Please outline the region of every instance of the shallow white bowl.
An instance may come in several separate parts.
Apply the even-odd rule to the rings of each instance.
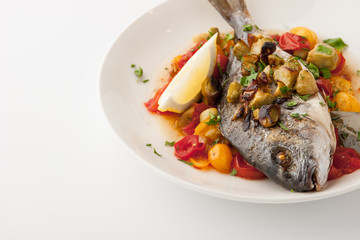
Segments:
[[[326,198],[348,192],[360,188],[360,171],[328,183],[325,190],[318,192],[294,193],[284,189],[269,180],[250,181],[212,171],[203,171],[197,170],[177,160],[173,153],[173,148],[164,146],[164,142],[178,140],[180,136],[170,128],[169,123],[158,116],[148,113],[143,103],[153,96],[155,89],[161,85],[160,77],[167,77],[165,68],[172,58],[184,52],[190,45],[193,36],[205,32],[211,27],[215,26],[224,32],[232,29],[227,24],[206,0],[173,0],[160,5],[139,18],[120,35],[111,48],[105,60],[101,74],[100,85],[101,100],[106,115],[114,129],[131,151],[149,167],[172,181],[194,190],[218,197],[248,202],[279,203],[300,202]],[[349,46],[345,54],[360,52],[358,31],[354,31],[352,23],[358,23],[357,10],[360,4],[355,1],[351,1],[352,7],[348,7],[351,3],[341,5],[334,1],[317,0],[295,1],[276,0],[272,1],[248,0],[248,7],[255,23],[263,29],[280,29],[284,30],[296,26],[307,26],[319,34],[326,37],[342,37]],[[141,66],[144,71],[144,79],[150,78],[149,83],[137,83],[131,63]],[[163,157],[155,155],[152,148],[145,146],[150,142]],[[353,58],[351,62],[360,62]]]

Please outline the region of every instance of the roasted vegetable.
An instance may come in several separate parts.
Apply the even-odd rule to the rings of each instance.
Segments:
[[[275,125],[278,121],[280,117],[280,106],[276,104],[273,104],[269,105],[263,105],[260,109],[258,119],[259,117],[259,122],[262,126],[267,127],[271,127]]]
[[[181,115],[176,121],[174,125],[175,125],[176,128],[182,128],[189,124],[191,122],[194,111],[194,107],[191,107],[184,112]]]
[[[352,95],[348,93],[343,92],[339,92],[332,100],[332,102],[336,102],[337,103],[336,107],[338,107],[340,111],[341,111],[360,112],[360,104],[358,100]]]
[[[274,94],[275,97],[284,97],[289,95],[289,90],[291,89],[287,87],[281,82],[277,82],[277,87]]]
[[[262,91],[260,88],[255,94],[252,100],[250,101],[249,106],[250,108],[254,108],[255,109],[259,108],[264,105],[271,104],[275,98],[272,94]]]
[[[337,65],[338,57],[338,55],[336,49],[329,45],[324,43],[318,43],[309,53],[307,59],[307,61],[312,63],[316,65],[317,67],[322,68],[326,68],[331,71],[335,69]]]
[[[351,87],[351,82],[340,76],[332,75],[329,80],[331,84],[332,84],[334,88],[333,91],[335,95],[340,91],[343,92],[348,93],[353,95],[352,86]]]
[[[218,79],[216,79],[213,75],[210,79],[206,79],[202,84],[202,88],[201,89],[203,97],[204,103],[208,105],[216,105],[219,98],[221,94],[221,85]]]
[[[284,59],[279,56],[276,54],[272,54],[268,56],[268,61],[269,65],[273,66],[277,66],[282,65],[285,63]]]
[[[259,109],[255,109],[253,112],[253,119],[257,121],[259,120]]]
[[[225,43],[224,42],[223,38],[220,37],[220,33],[218,28],[216,27],[212,27],[211,29],[210,27],[209,34],[210,36],[209,37],[213,36],[214,35],[217,33],[218,33],[217,39],[216,43],[220,46],[221,46]]]
[[[303,49],[299,50],[295,50],[293,53],[293,55],[299,57],[304,60],[306,60],[307,57],[310,50],[308,49]]]
[[[218,114],[218,112],[216,108],[209,108],[205,110],[200,114],[200,122],[202,122],[206,121],[211,118],[211,115],[210,114],[214,115],[212,116],[217,116]]]
[[[227,101],[232,103],[237,102],[238,102],[241,92],[241,85],[237,81],[233,81],[229,86],[227,94]]]
[[[282,82],[283,84],[289,88],[292,88],[294,85],[299,72],[298,70],[290,68],[285,66],[281,66],[276,70],[274,72],[274,80],[278,82]]]
[[[221,143],[217,143],[219,144],[215,144],[209,151],[208,154],[208,158],[211,165],[218,171],[224,173],[229,173],[231,168],[232,156],[232,154],[230,148],[226,145]]]
[[[308,70],[301,70],[297,78],[296,85],[295,83],[295,88],[296,92],[300,95],[312,95],[318,92],[319,91],[314,77]]]
[[[285,62],[284,66],[289,68],[293,70],[300,71],[302,69],[301,65],[298,60],[295,59],[297,58],[292,57],[290,58]]]
[[[234,57],[235,55],[238,60],[242,60],[241,59],[245,54],[249,54],[250,53],[250,49],[248,45],[242,40],[238,40],[233,49],[233,51]]]
[[[249,33],[248,36],[248,40],[247,38],[250,49],[254,43],[258,41],[258,40],[263,38],[263,36],[261,34],[257,33],[253,34],[255,33]]]
[[[246,76],[250,75],[251,71],[251,69],[254,69],[256,72],[258,67],[256,63],[258,62],[258,56],[253,54],[251,55],[247,55],[246,53],[243,57],[243,61],[241,67],[241,72],[242,76]]]
[[[250,54],[260,55],[261,54],[262,46],[263,46],[265,42],[273,42],[273,40],[269,38],[262,38],[260,39],[254,43],[253,43],[251,47]]]

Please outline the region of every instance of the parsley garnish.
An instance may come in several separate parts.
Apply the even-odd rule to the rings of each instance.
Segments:
[[[331,74],[328,68],[320,68],[320,72],[321,71],[323,76],[325,79],[329,79],[331,76]]]
[[[319,52],[329,55],[332,53],[332,50],[329,48],[323,45],[319,45],[317,49],[315,50],[318,52]]]
[[[214,116],[216,115],[214,115],[210,112],[209,111],[210,118],[208,122],[204,122],[208,125],[216,125],[220,120],[220,115]]]
[[[306,66],[313,75],[315,79],[318,79],[320,76],[319,70],[317,66],[312,63],[308,63],[310,64],[306,64]]]
[[[258,30],[263,30],[261,29],[256,25],[253,26]]]
[[[153,144],[149,143],[145,145],[148,147],[151,147],[152,145]]]
[[[292,89],[286,86],[284,86],[280,88],[280,92],[283,94],[284,94],[291,90]]]
[[[131,64],[131,68],[134,68],[136,65],[135,64]]]
[[[139,82],[141,79],[143,75],[143,69],[139,66],[137,66],[137,70],[136,68],[134,72],[135,74],[138,78],[137,81]],[[135,68],[136,66],[135,64],[131,64],[131,68]],[[142,80],[143,83],[145,83],[149,81],[147,78],[146,80]]]
[[[223,75],[220,64],[221,63],[217,62],[217,66],[220,77],[221,76]]]
[[[307,101],[309,99],[310,95],[310,94],[306,95],[301,95],[303,96],[299,95],[298,95],[303,101]]]
[[[253,67],[251,70],[251,72],[249,76],[245,76],[241,77],[240,84],[245,87],[249,85],[249,84],[254,78],[255,80],[258,74],[257,71],[256,73]]]
[[[219,142],[220,138],[218,138],[215,140],[214,141],[212,144],[213,146],[217,144]]]
[[[340,91],[340,89],[338,89],[334,92],[333,93],[334,98]]]
[[[304,113],[304,114],[301,115],[305,117],[308,116],[308,113]]]
[[[357,70],[356,73],[359,77],[360,75],[360,70]]]
[[[246,23],[243,27],[243,31],[252,31],[253,29],[253,25],[247,24]]]
[[[178,159],[178,160],[191,166],[193,166],[193,164],[194,163],[190,162],[180,159]]]
[[[349,46],[340,38],[336,38],[332,39],[327,39],[323,41],[323,42],[328,44],[338,50],[342,50],[344,47]]]
[[[165,146],[174,146],[175,142],[176,141],[168,142],[170,141],[165,141]]]
[[[266,65],[261,59],[258,65],[259,65],[259,72],[263,71],[265,69]]]
[[[153,151],[154,149],[154,153],[160,157],[162,157],[162,155],[158,153],[155,149],[154,147]]]
[[[328,95],[326,98],[327,103],[329,108],[335,108],[337,104],[335,101],[335,103],[331,101],[330,100]]]
[[[289,190],[292,192],[294,192],[294,189]]]
[[[292,107],[297,105],[297,102],[293,101],[291,101],[287,103],[287,106]]]
[[[230,174],[232,176],[236,175],[237,173],[237,171],[233,168]]]
[[[149,81],[149,79],[145,79],[147,80],[144,80],[141,82],[145,83]]]
[[[360,141],[360,132],[357,132],[357,141]]]
[[[166,66],[165,69],[165,70],[169,70]]]
[[[322,107],[326,106],[323,102],[319,102],[319,103]]]
[[[290,116],[299,120],[302,120],[302,116],[305,117],[309,115],[306,113],[300,115],[299,113],[291,113],[291,115]]]
[[[341,134],[341,136],[344,140],[348,137],[348,133],[344,132],[341,132],[340,136]]]
[[[234,35],[233,35],[229,33],[227,35],[226,33],[225,40],[224,38],[225,43],[230,40],[234,39]]]
[[[289,129],[283,124],[285,123],[279,122],[278,123],[278,124],[282,129],[287,131]]]
[[[302,48],[302,50],[309,51],[311,51],[307,48]]]

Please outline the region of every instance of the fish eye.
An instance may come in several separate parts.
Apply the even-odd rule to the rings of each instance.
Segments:
[[[274,159],[276,163],[285,168],[289,167],[291,165],[292,161],[291,156],[288,152],[287,150],[283,149],[276,149],[273,153],[273,159]]]

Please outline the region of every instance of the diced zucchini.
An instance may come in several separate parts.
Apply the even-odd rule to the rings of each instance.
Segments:
[[[241,92],[241,84],[236,81],[233,81],[229,86],[227,94],[227,101],[231,103],[233,103],[238,102]]]
[[[307,61],[312,63],[316,65],[317,67],[322,68],[327,68],[331,71],[335,69],[337,65],[338,57],[336,49],[329,45],[324,43],[319,43],[315,45],[315,46],[309,53],[307,59]]]
[[[272,54],[268,56],[268,59],[269,65],[273,66],[277,66],[282,65],[285,63],[284,59],[279,56],[276,54]]]
[[[256,71],[257,71],[257,67],[258,57],[257,55],[250,55],[246,54],[243,56],[243,60],[241,68],[241,74],[244,76],[248,76],[250,73],[252,68]]]
[[[236,55],[236,57],[239,61],[245,54],[249,54],[250,53],[250,49],[248,45],[242,40],[240,39],[235,45],[233,49],[233,53],[235,57]]]

